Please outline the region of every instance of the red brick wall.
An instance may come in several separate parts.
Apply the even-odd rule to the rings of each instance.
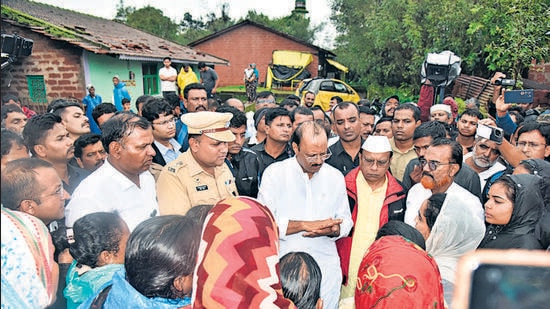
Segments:
[[[60,97],[67,98],[74,98],[80,100],[86,93],[84,82],[82,66],[80,60],[81,54],[81,50],[64,42],[55,41],[43,35],[35,33],[25,28],[16,27],[3,22],[2,27],[3,33],[10,34],[16,32],[20,36],[34,41],[32,52],[31,56],[21,58],[8,69],[2,69],[1,95],[14,94],[19,97],[23,105],[28,105],[38,112],[44,112],[47,103],[41,104],[35,104],[31,102],[27,79],[27,75],[43,75],[46,86],[46,91],[48,102]]]
[[[244,25],[220,36],[209,40],[193,47],[197,50],[223,58],[230,61],[230,66],[216,66],[215,69],[220,79],[219,86],[235,85],[244,84],[243,79],[244,69],[251,63],[256,63],[260,76],[259,83],[265,82],[267,69],[272,59],[272,52],[275,50],[292,50],[312,53],[314,57],[313,62],[306,68],[315,78],[318,74],[318,63],[317,50],[307,46],[252,25]]]
[[[546,62],[538,63],[537,65],[536,61],[532,61],[533,66],[529,69],[528,78],[528,79],[544,84],[550,84],[550,63],[544,63]]]

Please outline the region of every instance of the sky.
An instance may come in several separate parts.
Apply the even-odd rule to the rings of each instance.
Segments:
[[[138,9],[149,5],[157,8],[163,11],[164,15],[176,22],[181,21],[185,12],[190,12],[195,19],[206,16],[207,13],[213,12],[220,16],[221,7],[223,3],[229,3],[229,14],[231,18],[238,19],[245,16],[249,10],[254,10],[272,18],[276,18],[289,15],[294,8],[295,0],[183,0],[124,0],[124,5],[136,7]],[[116,14],[116,6],[120,0],[34,0],[32,1],[44,3],[63,8],[109,19],[113,19]],[[328,23],[324,31],[318,35],[314,43],[324,48],[330,49],[333,45],[333,40],[336,32],[334,27],[330,22],[329,18],[331,13],[330,6],[330,0],[306,0],[306,8],[309,12],[309,16],[313,25],[316,26],[323,22]]]

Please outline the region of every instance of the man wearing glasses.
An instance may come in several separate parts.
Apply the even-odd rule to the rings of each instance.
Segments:
[[[391,144],[386,136],[369,136],[362,146],[359,155],[360,166],[348,172],[345,178],[348,197],[350,202],[350,206],[354,228],[350,235],[337,241],[338,252],[340,257],[342,272],[346,278],[341,293],[342,306],[349,300],[353,301],[357,279],[357,274],[361,260],[368,248],[373,242],[380,227],[390,220],[403,221],[405,213],[406,192],[401,184],[393,177],[389,171],[392,155]]]
[[[347,235],[353,226],[345,185],[344,176],[336,169],[323,162],[331,156],[327,149],[328,138],[325,129],[320,125],[312,121],[306,121],[297,128],[292,137],[292,146],[296,155],[283,161],[271,164],[265,171],[259,189],[258,200],[265,204],[272,212],[279,228],[280,256],[292,251],[304,251],[308,253],[316,260],[322,272],[321,295],[325,308],[337,308],[342,277],[340,262],[335,244],[336,240]]]
[[[485,220],[483,208],[478,197],[469,192],[454,181],[456,175],[462,167],[463,161],[463,157],[462,146],[455,141],[440,138],[433,141],[424,154],[424,158],[419,160],[422,167],[422,175],[421,182],[416,184],[409,190],[406,205],[405,222],[415,228],[415,220],[422,203],[434,193],[452,193],[456,196],[461,196],[462,205],[472,210],[481,220]]]
[[[142,116],[148,120],[152,124],[154,141],[152,146],[156,153],[153,159],[153,163],[149,170],[157,180],[159,173],[165,165],[177,158],[180,153],[181,145],[175,140],[176,128],[176,119],[174,115],[172,106],[166,99],[155,97],[148,100],[142,107]]]

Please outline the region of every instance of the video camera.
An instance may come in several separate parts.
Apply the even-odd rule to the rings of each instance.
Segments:
[[[516,85],[516,80],[512,79],[507,79],[499,78],[494,81],[494,85],[501,86],[508,86],[512,87]]]
[[[33,44],[33,40],[27,39],[17,35],[18,34],[9,35],[11,34],[2,34],[1,47],[1,54],[7,54],[9,58],[13,58],[30,56],[32,53]]]

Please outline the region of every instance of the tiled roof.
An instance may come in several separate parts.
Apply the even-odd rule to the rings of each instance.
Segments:
[[[255,22],[248,19],[246,19],[234,25],[221,30],[217,32],[211,34],[189,43],[189,46],[194,47],[212,39],[216,38],[243,26],[250,25],[257,27],[288,39],[317,50],[322,51],[327,54],[331,56],[336,56],[333,52],[314,45],[285,33],[263,25]]]
[[[186,62],[195,63],[202,61],[208,64],[217,64],[228,65],[229,61],[204,53],[200,53],[193,49],[158,37],[115,21],[60,8],[45,4],[23,0],[2,0],[2,21],[29,28],[33,31],[50,37],[55,40],[61,40],[80,47],[88,51],[98,54],[109,54],[116,55],[123,59],[134,59],[158,61],[169,55],[176,62]]]

